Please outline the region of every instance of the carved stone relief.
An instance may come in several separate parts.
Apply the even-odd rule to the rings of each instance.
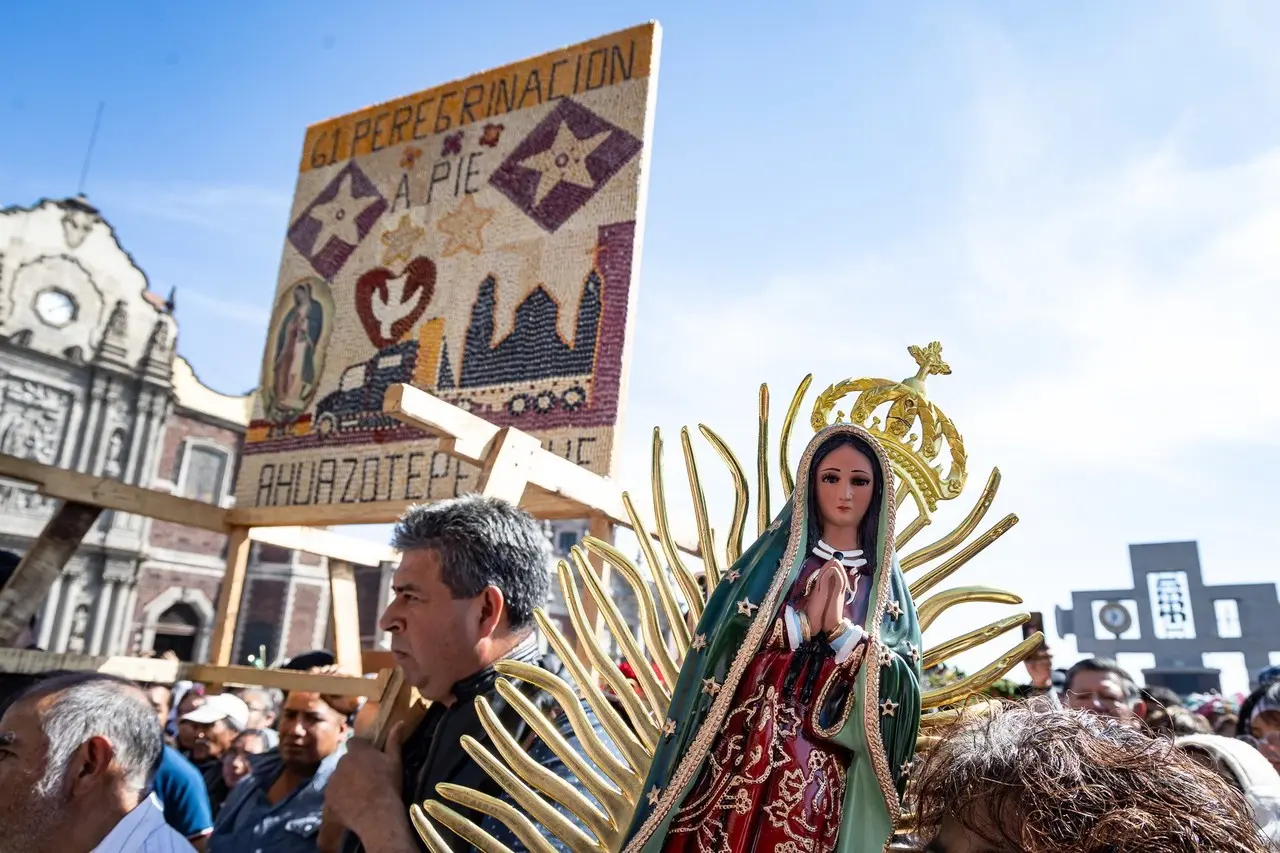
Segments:
[[[75,249],[82,245],[98,220],[97,216],[86,210],[73,208],[66,211],[61,220],[65,240],[68,248]]]
[[[32,488],[5,483],[0,483],[0,514],[41,518],[45,517],[51,513],[56,500],[41,495]]]
[[[4,378],[0,395],[0,452],[52,465],[58,464],[65,436],[72,400],[71,393],[35,382],[11,377]]]

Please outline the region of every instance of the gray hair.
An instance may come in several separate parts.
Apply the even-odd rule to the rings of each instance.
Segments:
[[[247,702],[248,697],[255,696],[263,698],[268,706],[266,710],[274,714],[278,714],[280,707],[283,703],[283,694],[279,689],[259,686],[245,687],[240,692],[240,698]]]
[[[549,564],[550,546],[538,523],[526,512],[503,500],[472,495],[430,504],[413,506],[397,521],[392,538],[393,547],[401,551],[434,550],[440,557],[443,581],[456,599],[475,598],[488,586],[494,586],[504,594],[511,629],[520,630],[532,624],[533,609],[545,603],[550,589]]]
[[[49,797],[65,783],[72,756],[78,748],[91,738],[101,736],[110,742],[127,786],[136,791],[143,791],[148,787],[162,756],[163,742],[161,729],[154,710],[143,692],[129,681],[101,673],[75,673],[54,677],[40,682],[28,690],[19,701],[35,702],[47,697],[54,697],[40,717],[41,728],[47,740],[46,774],[36,787],[36,794]]]

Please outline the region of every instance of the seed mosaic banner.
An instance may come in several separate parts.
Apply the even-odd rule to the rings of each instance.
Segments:
[[[384,393],[391,385],[408,382],[500,426],[514,426],[541,438],[545,447],[601,475],[610,474],[622,408],[648,166],[660,30],[650,23],[314,125],[307,132],[264,355],[259,393],[237,477],[237,508],[279,509],[289,523],[304,523],[310,507],[326,523],[342,505],[352,505],[352,521],[392,520],[408,502],[441,499],[474,488],[476,470],[441,452],[424,434],[382,414]]]

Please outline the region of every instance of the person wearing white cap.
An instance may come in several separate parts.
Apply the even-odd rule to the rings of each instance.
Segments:
[[[247,727],[250,712],[245,702],[235,695],[224,693],[206,697],[205,703],[182,716],[182,721],[193,725],[195,738],[192,747],[192,761],[200,771],[205,781],[214,818],[230,791],[224,779],[221,768],[223,754],[230,748],[237,735]]]

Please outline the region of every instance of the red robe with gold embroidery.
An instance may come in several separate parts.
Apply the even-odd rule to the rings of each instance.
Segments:
[[[668,831],[663,851],[790,853],[831,853],[836,847],[845,790],[846,769],[853,758],[849,751],[826,740],[818,727],[818,708],[851,710],[856,678],[866,645],[861,640],[841,664],[832,657],[822,659],[814,691],[807,702],[801,699],[800,685],[809,679],[803,672],[790,691],[783,688],[796,653],[790,645],[783,607],[766,642],[745,670],[723,729],[694,786]],[[864,623],[872,586],[870,575],[849,571],[850,586],[857,585],[851,600],[845,603],[845,616],[856,626]],[[800,611],[810,579],[827,562],[811,554],[805,561],[787,597],[787,605]]]

